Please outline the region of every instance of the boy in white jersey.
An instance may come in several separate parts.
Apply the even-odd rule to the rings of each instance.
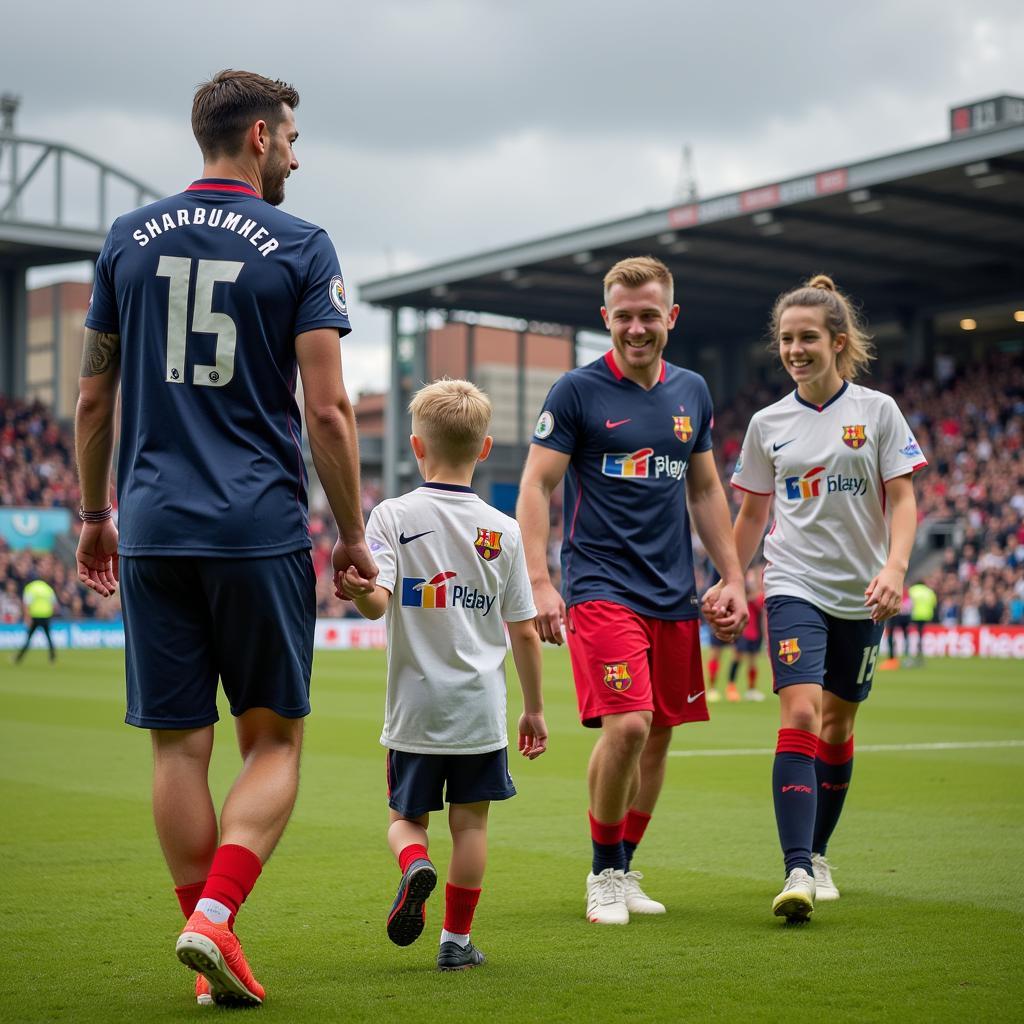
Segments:
[[[806,921],[815,901],[839,898],[824,851],[839,818],[852,775],[854,718],[871,685],[884,621],[898,613],[917,521],[912,474],[926,465],[919,446],[892,397],[849,383],[871,360],[870,344],[848,303],[829,278],[819,274],[804,286],[781,296],[773,308],[772,335],[784,367],[798,387],[785,398],[753,415],[731,483],[746,493],[733,530],[741,563],[747,566],[760,544],[773,500],[776,519],[764,540],[766,609],[774,687],[780,698],[781,721],[773,773],[775,810],[787,881],[771,908],[789,921]],[[717,593],[714,587],[705,598],[705,612],[714,624]]]
[[[524,698],[524,711],[518,722],[518,749],[531,761],[546,750],[547,732],[542,709],[540,639],[533,625],[535,612],[518,523],[477,498],[470,486],[475,466],[489,455],[491,405],[486,396],[468,381],[443,379],[422,388],[412,399],[412,448],[425,484],[408,495],[382,502],[370,515],[366,534],[380,570],[375,586],[364,586],[355,572],[343,575],[340,589],[368,619],[386,615],[388,640],[388,682],[382,743],[388,750],[389,844],[403,874],[386,926],[390,939],[403,947],[419,938],[425,923],[424,904],[438,878],[427,853],[428,812],[443,810],[445,786],[453,844],[437,967],[454,971],[483,964],[484,956],[470,941],[470,930],[484,872],[488,803],[516,795],[508,770],[504,662],[506,654],[505,622]]]

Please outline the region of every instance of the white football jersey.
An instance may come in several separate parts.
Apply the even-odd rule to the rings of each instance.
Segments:
[[[536,615],[519,528],[516,521],[485,503],[469,487],[428,483],[399,498],[386,500],[373,509],[366,526],[367,539],[380,571],[376,584],[392,592],[386,613],[388,660],[385,720],[380,742],[388,748],[415,753],[477,754],[498,750],[507,745],[504,661],[508,647],[503,623],[531,619]]]
[[[801,597],[835,617],[851,619],[869,618],[864,591],[888,558],[888,529],[886,520],[884,482],[922,469],[928,464],[902,413],[891,396],[846,382],[835,397],[821,408],[804,401],[795,391],[753,415],[731,480],[734,487],[758,494],[774,494],[774,521],[764,542],[766,597],[782,595]]]

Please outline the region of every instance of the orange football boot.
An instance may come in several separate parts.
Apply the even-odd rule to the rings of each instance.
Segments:
[[[223,1006],[256,1006],[262,1004],[266,991],[255,979],[247,963],[239,941],[226,922],[218,924],[210,921],[203,912],[196,910],[188,920],[176,943],[176,953],[181,962],[204,975],[208,982],[213,1002]],[[199,988],[197,983],[197,1001],[199,997]]]

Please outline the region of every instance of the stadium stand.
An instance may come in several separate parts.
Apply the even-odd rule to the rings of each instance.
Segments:
[[[864,382],[890,392],[904,410],[930,461],[930,469],[917,480],[920,523],[919,547],[907,582],[923,576],[939,596],[938,621],[950,625],[1024,624],[1024,365],[1019,356],[993,352],[984,362],[965,367],[941,380],[916,372],[897,373],[890,379]],[[71,434],[43,405],[0,398],[0,507],[63,507],[75,512],[79,502]],[[63,616],[73,618],[117,618],[119,605],[104,601],[78,584],[72,565],[57,554],[11,552],[0,539],[0,621],[21,621],[21,588],[35,574],[47,579],[57,591]],[[728,481],[738,456],[750,410],[763,406],[783,394],[781,379],[775,388],[762,384],[740,393],[734,402],[716,413],[717,452],[724,480]],[[352,606],[333,597],[331,552],[335,537],[328,532],[326,508],[312,507],[310,521],[320,617],[355,616]],[[562,512],[557,498],[552,507],[552,559],[556,566]],[[366,515],[382,497],[378,484],[364,483],[361,503]],[[704,566],[699,586],[710,581],[709,567]]]

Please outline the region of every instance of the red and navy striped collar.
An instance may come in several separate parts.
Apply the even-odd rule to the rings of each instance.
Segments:
[[[849,386],[849,382],[844,380],[840,389],[830,398],[823,404],[819,406],[802,398],[796,389],[793,393],[797,402],[820,413],[837,401],[847,390]]]
[[[185,189],[186,192],[197,191],[210,191],[232,193],[238,193],[254,197],[261,198],[260,194],[247,183],[233,179],[211,178],[203,178],[195,181]]]
[[[608,350],[605,354],[604,359],[609,369],[618,381],[622,381],[626,377],[619,368],[614,358],[614,354],[613,350]],[[660,362],[660,371],[658,381],[659,383],[664,382],[666,375],[666,364],[663,358]]]

